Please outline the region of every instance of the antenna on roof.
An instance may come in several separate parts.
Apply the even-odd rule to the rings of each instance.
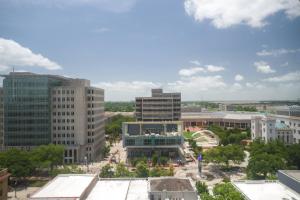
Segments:
[[[12,71],[13,73],[14,71],[14,66]]]

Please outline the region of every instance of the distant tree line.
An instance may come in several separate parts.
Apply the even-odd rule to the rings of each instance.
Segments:
[[[257,112],[257,110],[255,106],[244,106],[238,105],[240,106],[235,106],[235,111],[239,111],[252,112]]]
[[[135,103],[133,102],[105,102],[105,111],[112,112],[133,112],[135,109]]]

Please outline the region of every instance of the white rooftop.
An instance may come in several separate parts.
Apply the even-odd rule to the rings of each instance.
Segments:
[[[84,174],[73,175],[75,174],[71,174],[69,175],[60,175],[58,176],[48,183],[37,192],[33,194],[30,198],[31,199],[38,199],[57,198],[69,198],[78,199],[83,193],[90,184],[95,177],[95,175]]]
[[[147,186],[148,188],[147,180],[133,180],[127,179],[111,180],[101,179],[103,180],[99,180],[87,198],[87,200],[99,200],[99,196],[101,199],[110,200],[148,200],[148,193]]]
[[[273,200],[300,200],[300,194],[299,194],[285,186],[279,182],[275,181],[270,182],[266,181],[240,181],[232,183],[250,200],[264,200],[268,199]]]
[[[260,113],[254,112],[237,112],[230,111],[226,112],[192,112],[182,113],[182,119],[228,119],[247,120],[251,120],[252,117],[260,116],[264,116],[265,115]]]

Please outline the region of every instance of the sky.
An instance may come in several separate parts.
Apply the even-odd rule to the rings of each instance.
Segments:
[[[141,0],[0,0],[0,74],[6,74],[13,70],[47,74],[56,74],[74,78],[83,78],[91,80],[91,85],[105,89],[105,101],[132,101],[137,96],[149,96],[152,88],[162,88],[168,92],[181,92],[183,100],[219,101],[224,100],[295,100],[300,98],[300,0],[294,0]]]

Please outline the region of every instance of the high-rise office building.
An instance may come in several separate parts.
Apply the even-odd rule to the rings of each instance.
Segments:
[[[104,90],[97,88],[91,87],[89,81],[84,79],[73,79],[60,76],[48,75],[44,75],[29,73],[12,72],[8,75],[4,75],[3,86],[4,132],[4,144],[5,148],[13,147],[26,148],[31,148],[40,145],[52,143],[64,145],[65,149],[64,158],[64,162],[69,163],[83,161],[85,157],[89,160],[94,160],[99,154],[105,143],[104,130]]]
[[[54,144],[61,144],[66,146],[65,151],[65,163],[72,163],[82,161],[86,156],[88,160],[95,160],[100,153],[105,144],[104,121],[104,90],[98,88],[90,87],[89,81],[77,79],[70,81],[67,85],[54,87],[52,90],[52,135]]]
[[[163,93],[163,89],[152,89],[152,96],[150,97],[136,97],[136,102],[135,104],[136,108],[135,115],[137,120],[140,121],[176,121],[180,120],[181,116],[181,93]]]

